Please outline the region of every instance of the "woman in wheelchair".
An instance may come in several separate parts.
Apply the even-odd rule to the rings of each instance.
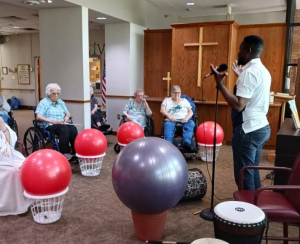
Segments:
[[[183,128],[183,132],[182,137],[183,147],[190,150],[192,149],[192,139],[194,131],[195,123],[192,119],[193,113],[191,105],[187,99],[181,97],[181,88],[177,85],[171,86],[171,97],[165,98],[162,103],[160,111],[165,118],[164,127],[164,134],[165,140],[169,141],[169,142],[173,143],[176,123],[182,123]]]
[[[134,94],[135,99],[130,98],[123,111],[123,115],[125,116],[127,121],[132,121],[139,124],[144,130],[147,124],[147,116],[153,115],[152,114],[152,112],[145,98],[144,97],[144,91],[140,89],[138,89]]]
[[[73,125],[67,124],[71,116],[64,102],[60,99],[58,97],[61,91],[61,89],[59,85],[55,83],[51,83],[47,85],[45,92],[47,96],[41,100],[38,105],[35,112],[36,116],[36,119],[40,120],[44,122],[47,130],[48,131],[55,134],[59,136],[59,151],[66,156],[69,161],[75,154],[74,142],[76,137],[78,133],[77,128]],[[70,149],[69,143],[71,146],[71,152]]]
[[[96,126],[100,131],[104,131],[110,128],[110,125],[107,125],[104,121],[102,114],[99,110],[98,112],[98,100],[94,97],[93,93],[94,93],[93,87],[90,87],[91,105],[91,116],[92,124]]]

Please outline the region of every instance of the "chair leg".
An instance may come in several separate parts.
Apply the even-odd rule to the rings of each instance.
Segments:
[[[288,237],[288,223],[283,223],[283,233],[284,237]],[[284,241],[284,244],[288,244],[288,241]]]

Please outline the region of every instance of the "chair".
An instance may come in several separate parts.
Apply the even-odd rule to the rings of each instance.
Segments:
[[[256,205],[264,211],[270,222],[279,222],[283,223],[283,237],[271,236],[266,238],[269,240],[283,240],[285,244],[288,244],[288,241],[298,241],[300,244],[300,229],[299,232],[299,238],[288,238],[288,224],[294,224],[299,225],[300,223],[300,152],[296,157],[292,170],[291,168],[279,167],[255,166],[246,166],[241,169],[240,174],[240,178],[239,189],[233,194],[235,201],[244,201]],[[279,171],[289,171],[289,177],[287,185],[277,185],[263,186],[256,190],[243,190],[243,176],[246,169],[275,170],[275,174]]]

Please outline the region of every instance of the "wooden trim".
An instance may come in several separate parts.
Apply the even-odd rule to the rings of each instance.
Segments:
[[[115,95],[107,95],[104,97],[109,98],[127,98],[128,99],[129,98],[133,98],[133,96],[129,96]]]
[[[67,103],[79,103],[80,104],[85,103],[89,103],[92,101],[90,100],[82,100],[84,101],[76,100],[67,100],[63,99],[64,102]]]
[[[144,30],[144,33],[163,33],[172,32],[172,29],[159,29],[155,30]]]
[[[35,89],[23,89],[9,88],[1,88],[1,90],[11,90],[22,91],[20,92],[25,91],[35,91]]]
[[[240,26],[234,21],[220,21],[216,22],[209,22],[193,23],[180,23],[172,24],[170,25],[174,28],[179,27],[189,27],[206,26],[223,25],[229,25],[231,24],[237,27]]]
[[[258,24],[244,25],[240,25],[239,28],[255,28],[270,27],[276,27],[285,26],[288,24],[284,23],[271,23],[269,24]]]

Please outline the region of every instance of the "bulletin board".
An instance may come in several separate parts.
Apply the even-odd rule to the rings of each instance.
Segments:
[[[29,85],[30,83],[30,65],[28,64],[18,64],[17,67],[18,83],[18,84]]]
[[[90,82],[100,82],[101,80],[101,70],[100,59],[95,57],[90,57],[89,60],[89,66],[90,78]]]

